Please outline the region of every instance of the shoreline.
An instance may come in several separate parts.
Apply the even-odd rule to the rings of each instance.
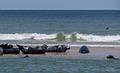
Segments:
[[[79,53],[79,48],[81,47],[76,47],[72,46],[71,49],[66,51],[67,52],[63,52],[59,53],[61,52],[57,53],[59,52],[53,52],[55,53],[49,52],[50,53],[46,52],[45,54],[21,54],[23,53],[17,54],[4,54],[0,56],[1,59],[1,57],[12,58],[17,58],[21,57],[21,58],[25,56],[25,55],[29,55],[31,57],[48,57],[55,58],[55,57],[59,58],[63,58],[76,59],[106,59],[107,54],[108,55],[112,55],[116,57],[116,58],[120,58],[120,47],[113,47],[115,48],[111,47],[107,48],[109,47],[88,47],[90,51],[91,52],[87,54],[83,54]]]

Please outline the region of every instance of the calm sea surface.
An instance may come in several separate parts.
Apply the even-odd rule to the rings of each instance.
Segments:
[[[48,34],[62,32],[69,33],[76,32],[84,34],[104,34],[102,35],[111,34],[120,34],[120,15],[120,11],[108,11],[104,10],[102,11],[96,10],[90,11],[72,10],[39,10],[33,11],[35,10],[25,10],[21,11],[17,10],[13,11],[9,10],[7,11],[1,10],[0,13],[0,33],[42,33],[40,34],[45,33],[45,34],[50,33]],[[109,31],[105,31],[106,26],[107,27],[109,27]]]
[[[22,57],[16,58],[0,57],[0,73],[119,73],[120,71],[120,61],[118,60],[100,60],[84,59],[71,59],[53,57],[39,57],[23,58]]]

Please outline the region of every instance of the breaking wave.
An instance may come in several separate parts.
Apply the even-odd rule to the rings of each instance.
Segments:
[[[33,33],[20,33],[22,34],[18,33],[14,33],[16,34],[0,34],[0,40],[23,40],[27,39],[30,40],[28,39],[41,40],[54,40],[56,37],[57,33],[51,34],[47,34]],[[109,42],[120,41],[120,35],[100,35],[86,34],[82,34],[76,33],[77,40],[78,40],[82,41],[80,40],[84,41],[97,42]],[[69,40],[71,35],[72,34],[65,34],[67,40]]]

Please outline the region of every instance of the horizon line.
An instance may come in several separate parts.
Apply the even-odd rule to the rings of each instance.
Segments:
[[[114,9],[0,9],[1,10],[21,10],[19,11],[25,10],[29,10],[27,11],[32,10],[36,10],[34,11],[41,10],[47,10],[56,11],[54,10],[63,11],[61,10],[69,11],[73,10],[77,11],[81,10],[82,11],[120,11],[120,10]]]

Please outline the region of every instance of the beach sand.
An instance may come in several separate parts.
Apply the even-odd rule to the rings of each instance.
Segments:
[[[91,52],[87,54],[83,54],[79,53],[79,47],[71,47],[71,49],[66,51],[65,53],[46,53],[47,56],[56,56],[60,57],[60,56],[68,58],[72,58],[75,59],[73,58],[78,59],[104,59],[107,57],[105,56],[112,55],[116,57],[116,58],[120,58],[120,48],[118,47],[88,47],[90,51]]]
[[[60,53],[54,52],[56,53],[49,52],[48,54],[48,52],[44,54],[34,54],[36,55],[29,54],[30,57],[61,57],[65,58],[78,59],[106,59],[107,54],[108,55],[112,55],[116,57],[116,58],[120,58],[120,47],[88,47],[90,51],[91,52],[87,54],[83,54],[79,53],[79,48],[81,47],[71,47],[71,49],[66,51],[65,53]],[[12,54],[5,54],[0,56],[3,57],[9,57],[7,58],[13,57],[11,58],[15,57],[14,58],[20,57],[24,57],[25,55],[21,53],[16,55]]]

